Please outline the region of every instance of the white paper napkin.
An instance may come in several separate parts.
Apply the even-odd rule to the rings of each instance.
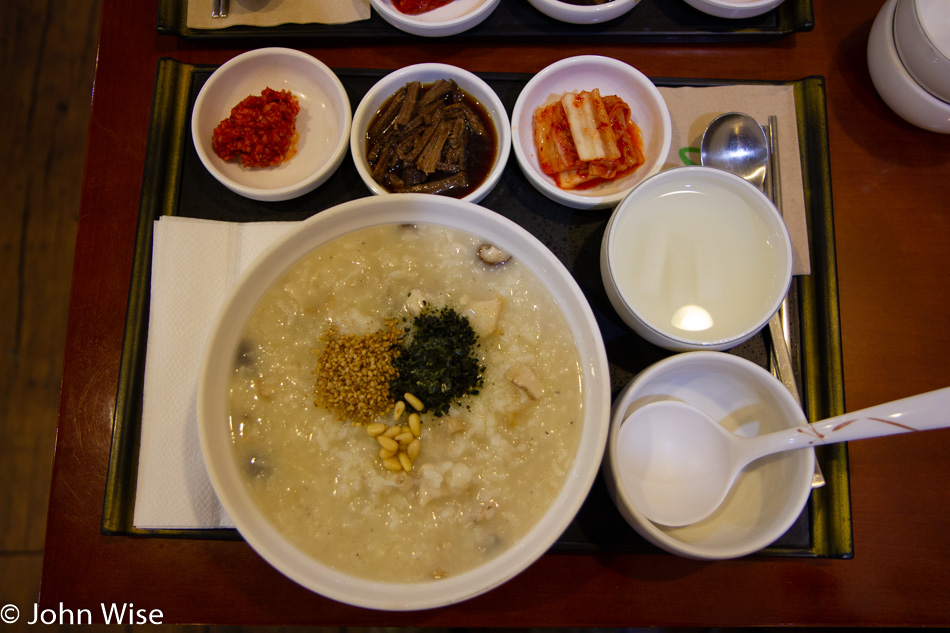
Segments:
[[[138,528],[200,528],[229,527],[233,524],[218,502],[204,467],[197,432],[196,406],[198,378],[203,349],[219,310],[249,264],[276,239],[299,223],[294,222],[230,223],[164,216],[154,224],[150,306],[137,485],[133,524]]]
[[[189,28],[200,29],[217,29],[240,25],[270,27],[285,24],[341,24],[367,20],[371,17],[370,0],[243,0],[230,2],[228,16],[224,18],[212,18],[212,0],[188,0],[187,5],[186,24]]]

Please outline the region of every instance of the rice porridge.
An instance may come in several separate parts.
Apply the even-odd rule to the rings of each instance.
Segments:
[[[555,499],[575,458],[583,420],[582,371],[567,322],[543,285],[525,266],[464,231],[428,225],[387,225],[359,231],[321,246],[298,263],[268,291],[248,321],[233,372],[229,403],[234,452],[253,498],[270,521],[302,551],[344,573],[375,580],[418,582],[453,576],[477,566],[511,546],[537,522]],[[324,394],[331,344],[383,351],[392,348],[392,332],[417,341],[420,319],[425,315],[447,322],[450,315],[477,337],[470,350],[479,374],[477,382],[438,411],[424,403],[417,418],[411,397],[395,394],[389,403],[347,414],[346,402],[360,400],[362,387],[333,401]],[[406,360],[404,348],[395,357]]]

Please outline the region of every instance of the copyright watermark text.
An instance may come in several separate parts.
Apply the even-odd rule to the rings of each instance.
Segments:
[[[163,624],[164,613],[159,609],[136,608],[133,603],[100,603],[101,621],[105,624],[131,625],[136,624]],[[26,625],[80,625],[93,623],[93,610],[85,608],[74,609],[66,607],[60,602],[58,608],[52,608],[40,609],[38,604],[32,605],[32,612],[27,614]],[[0,622],[7,624],[12,624],[21,620],[20,608],[13,604],[5,604],[0,609]]]

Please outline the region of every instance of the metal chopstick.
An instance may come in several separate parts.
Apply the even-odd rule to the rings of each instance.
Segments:
[[[795,378],[790,353],[790,330],[788,318],[788,301],[786,297],[780,309],[769,321],[769,327],[772,343],[772,352],[774,359],[773,371],[789,390],[797,402],[801,405],[801,398]],[[770,196],[780,215],[783,215],[778,140],[776,115],[770,115],[768,127],[769,155],[769,172]],[[826,482],[817,460],[811,488],[822,487]]]

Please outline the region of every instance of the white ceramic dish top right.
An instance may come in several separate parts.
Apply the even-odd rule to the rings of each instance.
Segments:
[[[874,86],[883,100],[894,112],[907,121],[926,130],[942,133],[950,133],[950,104],[935,97],[918,84],[903,65],[898,53],[894,36],[894,18],[898,0],[888,0],[877,15],[870,32],[867,51],[869,72]]]
[[[894,37],[899,56],[907,70],[924,89],[944,101],[950,102],[950,3],[945,0],[898,0],[894,16]]]

